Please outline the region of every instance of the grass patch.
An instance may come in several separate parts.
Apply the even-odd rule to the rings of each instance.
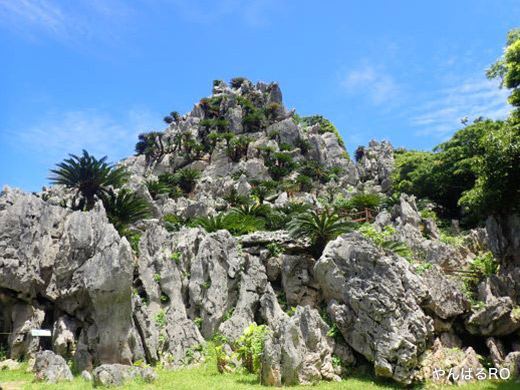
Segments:
[[[243,372],[222,374],[218,373],[214,356],[210,356],[207,362],[198,367],[183,368],[176,370],[157,370],[159,379],[153,384],[148,384],[138,381],[116,388],[126,390],[151,389],[202,390],[220,390],[225,389],[229,390],[268,389],[272,388],[260,385],[257,375]],[[93,389],[92,384],[83,380],[81,377],[76,377],[71,383],[63,382],[55,385],[39,383],[32,383],[33,375],[22,370],[12,371],[0,371],[0,385],[5,383],[14,384],[18,382],[21,386],[16,388],[35,390],[41,390],[45,389],[52,390],[89,390]],[[340,382],[323,382],[314,386],[291,386],[290,388],[296,390],[312,389],[321,390],[361,390],[402,389],[396,385],[368,376],[356,376],[355,371],[353,376]],[[503,383],[495,383],[487,381],[483,381],[472,384],[458,387],[427,384],[414,388],[421,389],[443,389],[484,390],[509,390],[518,389],[518,383],[509,382]]]

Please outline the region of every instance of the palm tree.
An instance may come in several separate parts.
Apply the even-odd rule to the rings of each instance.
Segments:
[[[80,200],[78,204],[74,204],[74,208],[85,210],[91,210],[94,206],[96,197],[100,197],[104,194],[108,193],[110,187],[120,187],[125,181],[127,177],[127,173],[121,168],[117,168],[106,162],[107,157],[105,156],[99,160],[92,156],[84,149],[81,157],[71,154],[69,158],[58,164],[56,169],[51,169],[52,176],[49,177],[52,184],[57,184],[76,189],[76,196],[80,196]]]
[[[295,238],[308,238],[311,242],[311,250],[316,257],[320,257],[327,243],[343,233],[350,232],[353,228],[353,223],[342,218],[329,210],[325,210],[320,213],[313,211],[300,214],[290,221],[288,227],[289,233]]]
[[[112,191],[105,195],[103,195],[103,202],[109,220],[120,233],[124,234],[128,226],[142,219],[147,218],[151,215],[149,203],[142,197],[126,188],[122,189],[116,194]]]

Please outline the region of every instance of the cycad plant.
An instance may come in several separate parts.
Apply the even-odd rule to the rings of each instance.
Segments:
[[[327,243],[342,234],[353,230],[354,224],[331,211],[327,209],[320,213],[315,210],[297,215],[293,220],[289,222],[288,229],[290,234],[295,238],[308,238],[311,243],[311,251],[315,257],[320,257]]]
[[[107,194],[103,195],[103,202],[109,220],[120,233],[124,235],[128,227],[128,226],[142,219],[147,218],[151,215],[149,203],[144,198],[128,189],[124,188],[117,193],[111,191]]]
[[[128,176],[122,168],[118,168],[106,162],[107,158],[106,156],[98,160],[84,149],[81,156],[70,154],[70,158],[58,164],[56,169],[51,170],[52,175],[49,178],[52,184],[59,184],[76,190],[76,198],[79,198],[78,203],[73,205],[74,208],[82,210],[89,210],[94,207],[96,199],[107,194],[111,186],[115,188],[122,186]]]
[[[194,188],[197,180],[201,175],[200,171],[195,169],[187,168],[183,168],[176,173],[178,184],[182,190],[186,193],[190,193]]]

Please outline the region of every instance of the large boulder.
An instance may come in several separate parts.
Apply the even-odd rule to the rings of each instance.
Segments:
[[[422,279],[429,292],[429,298],[422,306],[430,310],[442,319],[448,319],[464,313],[470,310],[471,304],[469,300],[461,290],[460,283],[456,281],[442,271],[439,267],[435,266],[422,275]]]
[[[67,313],[77,319],[81,325],[88,351],[95,362],[119,362],[130,363],[131,355],[128,345],[128,337],[132,324],[131,301],[131,290],[133,267],[133,255],[127,239],[121,239],[114,227],[109,223],[101,202],[90,212],[73,211],[46,202],[37,196],[5,188],[0,198],[0,287],[25,301],[8,307],[18,332],[26,332],[31,328],[40,326],[48,312],[58,317],[63,313]],[[10,342],[10,347],[16,358],[28,356],[32,350],[31,337],[27,337],[23,343],[14,338]]]
[[[35,373],[35,379],[38,381],[45,381],[51,383],[57,383],[61,381],[69,381],[73,379],[72,373],[65,360],[60,356],[48,350],[36,354],[35,361],[33,368],[33,372]]]
[[[428,297],[428,292],[419,276],[412,272],[407,261],[397,256],[387,256],[378,249],[373,244],[358,233],[351,233],[339,237],[328,244],[314,268],[314,275],[320,285],[325,298],[329,301],[328,310],[331,317],[337,324],[344,338],[351,347],[374,363],[376,375],[392,378],[400,383],[409,384],[413,379],[419,355],[426,350],[427,342],[433,335],[433,321],[423,313],[420,306]]]
[[[502,297],[493,299],[487,302],[485,306],[471,315],[465,322],[466,328],[471,334],[485,336],[506,336],[512,334],[520,329],[520,310],[514,306],[510,297]]]
[[[334,340],[328,336],[329,327],[321,318],[318,311],[307,306],[303,307],[299,306],[292,317],[285,315],[280,317],[273,330],[266,341],[262,358],[261,379],[262,384],[278,386],[285,385],[309,384],[315,383],[323,379],[330,380],[339,380],[332,364],[332,354],[334,350]]]
[[[119,364],[105,364],[96,368],[92,374],[94,387],[101,386],[121,386],[137,378],[141,378],[145,383],[153,383],[157,378],[157,374],[150,368],[144,368]]]

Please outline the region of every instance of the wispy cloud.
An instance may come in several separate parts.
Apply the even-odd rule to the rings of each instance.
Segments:
[[[268,24],[268,15],[275,10],[280,10],[283,5],[280,1],[270,0],[216,0],[212,1],[202,0],[192,0],[188,1],[182,0],[162,0],[163,3],[175,5],[182,17],[190,21],[201,23],[206,23],[213,22],[228,16],[235,16],[238,22],[242,22],[252,27]]]
[[[348,93],[357,95],[362,94],[366,95],[374,105],[380,105],[384,103],[388,103],[402,93],[400,85],[395,81],[393,77],[381,68],[373,66],[366,66],[362,68],[353,69],[340,76],[340,84]]]
[[[49,34],[61,40],[72,41],[82,38],[112,39],[116,38],[115,30],[124,25],[125,18],[134,11],[122,0],[76,0],[72,2],[61,2],[54,0],[0,0],[0,26],[23,34],[35,39],[42,33]]]
[[[417,128],[416,135],[429,136],[434,136],[438,138],[445,138],[461,126],[460,120],[466,117],[471,120],[481,116],[496,119],[501,119],[507,116],[511,107],[506,103],[508,91],[499,89],[496,82],[480,78],[470,78],[453,87],[441,89],[431,94],[430,98],[419,104],[410,113],[410,124]]]
[[[51,165],[71,153],[80,153],[83,148],[98,156],[108,155],[110,160],[114,161],[132,154],[139,133],[158,128],[157,115],[152,115],[148,110],[133,110],[128,112],[116,119],[108,115],[95,110],[86,110],[61,113],[55,113],[35,125],[24,128],[8,131],[4,142],[9,142],[12,146],[30,154],[32,158]]]

